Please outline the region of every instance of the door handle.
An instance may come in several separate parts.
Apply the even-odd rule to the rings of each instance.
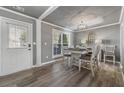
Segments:
[[[28,47],[31,47],[31,44],[28,44]]]
[[[28,44],[28,50],[31,50],[31,44]]]

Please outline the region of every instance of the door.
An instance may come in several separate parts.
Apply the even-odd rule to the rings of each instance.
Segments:
[[[20,22],[14,20],[2,19],[1,26],[1,34],[2,34],[1,38],[2,42],[1,41],[2,47],[2,56],[1,71],[1,75],[6,75],[16,72],[26,69],[30,68],[31,67],[33,63],[32,62],[32,25],[27,23],[22,22],[18,21]]]

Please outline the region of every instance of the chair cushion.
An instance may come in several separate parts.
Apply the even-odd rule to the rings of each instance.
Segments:
[[[82,55],[80,58],[80,59],[85,60],[90,60],[92,55],[90,54],[85,54],[87,55]]]
[[[88,52],[88,54],[92,55],[92,52]]]
[[[64,54],[64,56],[69,57],[71,57],[71,54]]]

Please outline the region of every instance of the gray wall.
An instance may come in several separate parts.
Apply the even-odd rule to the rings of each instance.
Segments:
[[[34,24],[33,25],[33,42],[36,42],[36,24],[35,20],[27,18],[28,17],[24,17],[13,13],[2,10],[0,10],[0,16],[1,16],[13,19],[26,22]],[[36,64],[36,47],[34,44],[33,49],[33,64]]]
[[[112,26],[96,29],[82,32],[78,32],[74,34],[74,37],[75,45],[78,44],[80,40],[85,40],[83,41],[87,40],[88,33],[91,31],[94,31],[96,35],[96,39],[100,40],[98,39],[102,40],[103,39],[111,40],[114,41],[110,43],[113,44],[117,45],[116,52],[116,60],[118,60],[119,62],[120,58],[120,25],[114,25],[116,26]]]
[[[43,23],[41,25],[41,52],[42,50],[41,55],[41,62],[43,63],[49,61],[53,60],[52,59],[52,29],[53,27]],[[45,46],[44,44],[46,41],[47,45]],[[45,57],[48,56],[48,58]]]
[[[41,55],[41,61],[42,63],[50,61],[54,60],[52,58],[52,29],[57,29],[63,31],[65,30],[58,28],[57,28],[44,23],[42,23],[41,26],[41,52],[42,50]],[[71,44],[73,44],[73,34],[71,35],[72,37]],[[44,44],[46,41],[47,45]],[[49,56],[48,57],[48,58],[45,57]]]

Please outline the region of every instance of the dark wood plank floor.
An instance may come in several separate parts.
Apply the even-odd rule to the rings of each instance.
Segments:
[[[46,86],[51,87],[61,87],[66,86],[64,87],[69,86],[77,86],[79,85],[80,87],[80,83],[87,82],[85,79],[86,79],[86,77],[90,79],[91,79],[90,75],[91,75],[90,71],[83,69],[82,70],[80,73],[76,67],[72,67],[71,69],[64,67],[65,66],[61,63],[57,63],[57,64],[50,65],[41,69],[40,71],[43,71],[44,69],[44,75],[39,76],[37,81],[27,86],[37,86],[48,87]],[[35,74],[40,74],[40,72],[39,72]],[[86,85],[82,84],[85,86],[88,86]],[[42,72],[41,73],[42,75]]]
[[[0,77],[0,86],[8,86],[13,87],[18,86],[35,87],[87,87],[87,86],[91,87],[102,86],[123,86],[121,83],[121,85],[118,83],[122,82],[122,78],[121,79],[121,81],[113,82],[116,80],[111,81],[111,78],[118,80],[121,78],[117,79],[119,78],[117,76],[121,77],[121,76],[120,72],[117,72],[120,74],[116,76],[114,73],[114,77],[110,77],[110,85],[109,82],[109,76],[107,76],[108,75],[110,75],[104,71],[104,72],[102,72],[98,73],[95,78],[92,78],[91,73],[89,70],[83,69],[79,72],[77,67],[68,68],[64,65],[63,61],[59,61],[48,65],[36,68],[35,68],[28,70],[16,73],[15,74],[3,77]],[[113,69],[119,71],[116,69],[111,65],[110,64],[106,66],[106,65],[103,64],[101,67],[105,67],[110,69],[109,70]],[[100,73],[103,73],[103,76],[108,78],[103,79],[101,74]],[[106,76],[105,76],[105,72],[106,73]],[[106,82],[108,83],[105,83],[102,82]],[[101,78],[100,80],[98,79]],[[99,75],[101,76],[98,76]]]

